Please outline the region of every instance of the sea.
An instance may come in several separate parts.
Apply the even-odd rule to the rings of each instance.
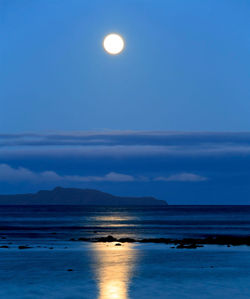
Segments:
[[[155,207],[95,207],[73,206],[0,206],[0,298],[69,298],[104,299],[203,298],[250,298],[250,246],[235,246],[209,245],[195,249],[177,249],[174,245],[158,244],[124,243],[117,247],[115,243],[96,243],[71,241],[80,238],[97,238],[111,235],[117,238],[128,237],[136,239],[165,237],[182,239],[187,237],[198,238],[214,235],[250,236],[250,206],[169,206]]]

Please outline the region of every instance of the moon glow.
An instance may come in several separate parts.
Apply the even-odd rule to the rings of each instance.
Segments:
[[[111,33],[104,38],[103,42],[103,46],[105,50],[108,54],[115,55],[117,55],[121,53],[124,49],[125,43],[123,38],[119,35],[115,33]]]

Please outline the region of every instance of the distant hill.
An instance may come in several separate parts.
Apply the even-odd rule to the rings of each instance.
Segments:
[[[157,199],[153,197],[122,197],[116,196],[96,190],[88,189],[65,188],[57,187],[50,191],[45,190],[39,191],[34,194],[27,194],[5,195],[0,195],[0,205],[84,205],[88,206],[92,205],[97,206],[123,206],[127,205],[138,206],[142,205],[151,206],[159,206],[168,205],[165,201]]]

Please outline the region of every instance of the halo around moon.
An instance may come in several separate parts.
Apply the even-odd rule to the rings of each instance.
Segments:
[[[121,35],[114,33],[113,33],[106,35],[103,41],[103,46],[106,52],[111,55],[117,55],[121,53],[124,50],[125,44],[124,40]]]

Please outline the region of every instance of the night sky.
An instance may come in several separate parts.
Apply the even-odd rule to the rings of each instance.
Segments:
[[[250,79],[250,20],[249,16],[250,2],[242,0],[181,1],[169,0],[108,0],[74,1],[56,0],[16,1],[0,0],[0,193],[21,193],[62,186],[94,188],[120,195],[153,195],[172,204],[250,204]],[[125,40],[126,48],[119,56],[107,55],[102,46],[103,37],[112,32],[120,33]]]

